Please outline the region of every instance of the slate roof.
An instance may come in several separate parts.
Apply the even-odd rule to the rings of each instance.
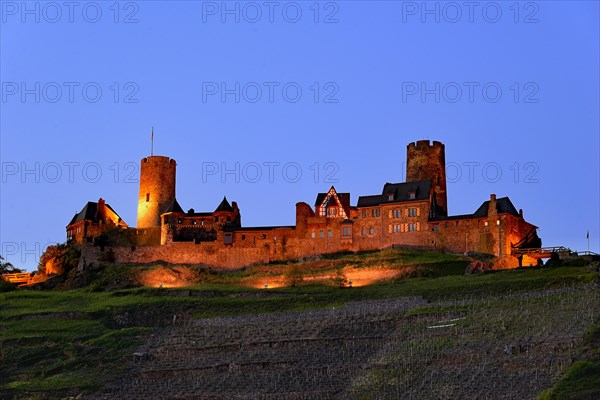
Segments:
[[[388,203],[394,203],[410,201],[428,200],[430,195],[431,187],[431,180],[426,180],[424,181],[398,183],[386,183],[383,188],[381,195],[359,196],[357,207],[368,207]],[[393,201],[387,200],[390,194],[394,195]],[[415,199],[410,198],[410,193],[415,193]]]
[[[163,213],[167,213],[171,212],[176,213],[184,213],[183,209],[182,208],[176,199],[174,199],[174,200],[167,208]]]
[[[93,222],[98,222],[98,214],[97,216],[98,208],[98,202],[88,202],[79,213],[76,213],[69,223],[68,225],[71,225],[77,222],[85,220],[90,220]],[[105,206],[113,212],[120,218],[118,214],[109,204],[105,203]]]
[[[234,210],[230,204],[227,200],[225,196],[222,201],[219,205],[215,210],[214,212],[219,212],[224,211],[229,212],[233,212]]]
[[[519,213],[515,207],[508,197],[504,197],[502,198],[496,199],[496,209],[498,214],[507,213],[517,216],[519,216]],[[475,217],[483,217],[487,216],[490,201],[488,200],[483,203],[475,212],[473,215]]]
[[[436,218],[434,220],[442,221],[445,220],[468,219],[469,218],[483,218],[487,217],[489,206],[490,201],[486,200],[473,214],[468,214],[458,215]],[[496,199],[496,210],[498,214],[503,214],[507,213],[516,216],[521,216],[517,210],[509,198],[510,197],[504,197]]]
[[[365,207],[376,206],[382,203],[382,195],[369,195],[367,196],[359,196],[357,206],[360,207]]]
[[[97,203],[93,202],[88,202],[79,213],[76,213],[68,225],[71,225],[77,222],[85,220],[91,220],[97,222],[96,216],[97,210]]]

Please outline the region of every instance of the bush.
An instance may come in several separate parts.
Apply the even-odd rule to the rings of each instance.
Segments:
[[[16,289],[15,286],[6,281],[2,279],[0,279],[0,292],[6,292],[11,291]]]
[[[303,282],[304,278],[301,268],[295,264],[291,264],[286,270],[284,275],[285,281],[287,286],[296,287],[300,285]]]
[[[79,261],[80,252],[74,248],[66,244],[56,244],[58,245],[48,246],[40,258],[38,269],[43,273],[48,274],[62,274],[67,273],[76,268]],[[48,264],[52,266],[52,271],[47,271],[46,268]]]

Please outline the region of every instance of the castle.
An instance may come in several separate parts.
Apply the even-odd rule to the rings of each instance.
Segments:
[[[184,211],[176,199],[176,161],[168,157],[152,156],[141,159],[137,228],[130,228],[105,201],[90,202],[71,220],[67,228],[67,242],[81,248],[83,257],[89,261],[102,258],[104,251],[110,251],[113,261],[124,263],[143,263],[162,261],[177,264],[200,264],[221,268],[239,268],[248,265],[336,252],[369,250],[400,246],[464,254],[481,253],[493,255],[502,259],[508,268],[531,263],[514,254],[516,249],[541,247],[541,241],[537,235],[537,227],[524,220],[522,210],[517,211],[508,197],[497,198],[493,193],[473,214],[449,216],[447,204],[444,143],[421,140],[407,145],[406,183],[385,183],[380,194],[360,196],[355,206],[350,204],[350,193],[340,193],[332,186],[327,192],[318,194],[313,208],[305,202],[296,203],[296,226],[243,227],[239,205],[224,198],[213,212]]]

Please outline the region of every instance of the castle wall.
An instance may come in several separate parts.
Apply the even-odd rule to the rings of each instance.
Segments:
[[[487,217],[455,219],[429,223],[430,231],[430,246],[436,250],[453,253],[477,253],[490,254],[500,257],[511,256],[513,247],[535,227],[521,218],[511,214],[500,214],[490,213]],[[512,266],[516,266],[513,261]]]
[[[104,252],[111,250],[115,257],[115,262],[127,264],[132,263],[148,263],[160,261],[175,264],[192,264],[203,265],[225,269],[235,269],[257,263],[265,263],[292,258],[298,258],[306,255],[300,250],[302,246],[300,241],[295,237],[294,229],[288,228],[280,228],[280,229],[234,232],[234,240],[232,244],[225,245],[222,239],[211,242],[201,242],[197,244],[190,242],[172,242],[164,245],[150,246],[115,246],[105,247]],[[96,263],[102,258],[103,252],[100,247],[84,246],[82,250],[82,255],[85,263]]]
[[[265,263],[349,250],[354,251],[380,249],[396,245],[421,248],[454,253],[476,252],[505,256],[510,255],[512,245],[516,243],[534,227],[518,217],[510,214],[492,215],[481,218],[456,219],[428,222],[423,211],[415,217],[406,217],[402,210],[401,218],[394,218],[393,207],[382,207],[380,217],[363,217],[359,210],[359,217],[351,224],[341,219],[321,217],[307,217],[305,231],[284,227],[273,229],[239,230],[232,233],[232,244],[225,244],[223,232],[219,232],[217,240],[208,242],[169,242],[163,245],[114,246],[105,248],[112,250],[118,263],[145,263],[161,261],[174,264],[199,264],[224,269],[235,269],[258,263]],[[415,231],[388,232],[390,225],[409,223],[401,221],[419,222],[419,229]],[[84,246],[86,262],[97,262],[102,256],[99,247]],[[149,230],[145,230],[149,236],[160,234],[159,230]],[[351,236],[344,236],[344,228],[350,228]],[[368,228],[367,234],[363,236],[362,227]],[[517,266],[514,260],[510,266]],[[371,235],[370,227],[374,228]]]

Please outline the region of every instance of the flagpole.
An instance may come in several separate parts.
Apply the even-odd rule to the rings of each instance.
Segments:
[[[154,137],[154,133],[153,128],[152,126],[151,142],[151,156],[153,156],[153,151]]]

